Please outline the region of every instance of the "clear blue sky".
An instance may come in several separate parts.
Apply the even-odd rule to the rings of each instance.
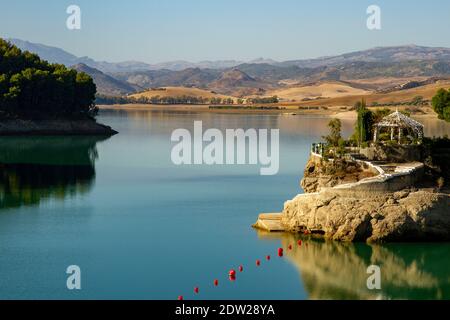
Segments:
[[[226,59],[249,60],[262,57],[280,60],[308,58],[342,53],[379,46],[410,44],[450,47],[450,0],[419,1],[413,0],[240,0],[65,0],[0,0],[0,36],[16,38],[60,47],[78,56],[89,56],[98,60],[114,61],[137,60],[152,63],[179,59],[193,61]],[[64,24],[67,18],[66,9],[69,4],[78,4],[82,10],[82,31],[69,31]],[[369,31],[366,27],[366,10],[369,4],[379,5],[382,10],[382,31]]]

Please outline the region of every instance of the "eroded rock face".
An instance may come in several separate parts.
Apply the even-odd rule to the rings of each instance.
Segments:
[[[307,193],[319,192],[323,188],[328,188],[347,183],[354,183],[366,178],[377,175],[377,173],[372,171],[371,169],[362,167],[359,163],[353,162],[346,162],[328,163],[320,160],[314,157],[311,157],[306,166],[304,172],[304,177],[301,182],[302,189]]]
[[[281,220],[287,231],[296,232],[301,232],[305,230],[321,234],[330,239],[342,241],[366,241],[370,242],[393,241],[417,241],[450,240],[450,196],[445,193],[439,193],[432,190],[403,190],[395,193],[345,192],[339,192],[333,189],[328,189],[319,193],[300,195],[290,201],[286,202]]]

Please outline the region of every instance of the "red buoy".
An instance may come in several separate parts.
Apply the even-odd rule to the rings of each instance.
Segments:
[[[259,266],[261,265],[261,261],[260,260],[256,260],[256,266],[260,267]]]
[[[298,246],[302,246],[302,240],[298,240]]]
[[[278,251],[278,255],[279,257],[283,257],[284,251],[282,248],[279,248]]]
[[[214,280],[214,286],[216,286],[216,288],[219,284],[219,282],[216,278],[216,280]]]
[[[234,276],[230,275],[229,278],[230,281],[232,282],[236,281],[236,276]]]
[[[232,277],[236,277],[236,271],[233,269],[229,271],[229,276]]]
[[[243,270],[244,270],[242,265],[240,266],[239,267],[239,272],[243,272]]]
[[[266,258],[267,261],[270,261],[271,260],[271,256],[269,254]]]
[[[290,250],[294,249],[293,248],[292,245],[289,245],[288,248]]]
[[[184,297],[183,296],[179,296],[178,299],[180,301],[184,300]]]
[[[199,293],[199,288],[197,287],[194,288],[194,293],[197,294]]]

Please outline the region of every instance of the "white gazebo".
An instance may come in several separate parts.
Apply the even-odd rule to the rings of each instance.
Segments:
[[[391,140],[394,140],[397,134],[399,145],[402,140],[403,131],[406,130],[413,135],[411,137],[420,141],[424,135],[424,126],[417,121],[401,113],[397,109],[397,111],[389,115],[382,119],[379,123],[375,124],[374,133],[374,142],[377,142],[380,132],[384,129],[390,129]]]

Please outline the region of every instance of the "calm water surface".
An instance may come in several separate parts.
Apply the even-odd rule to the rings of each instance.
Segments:
[[[187,299],[359,299],[450,298],[450,244],[394,244],[379,246],[344,244],[306,240],[301,248],[296,247],[282,259],[275,258],[277,248],[298,241],[293,235],[276,235],[257,232],[250,227],[260,212],[280,212],[285,201],[300,193],[299,183],[311,143],[319,140],[326,132],[327,119],[297,116],[176,113],[156,111],[102,111],[99,120],[113,127],[121,133],[109,139],[54,137],[0,138],[0,299],[175,299],[181,294]],[[193,128],[193,120],[202,120],[204,128],[280,128],[280,173],[275,176],[259,176],[259,166],[174,166],[170,159],[172,130],[179,128]],[[372,264],[382,265],[382,291],[366,290],[366,268]],[[66,289],[66,267],[77,264],[82,269],[82,290],[75,292]],[[450,134],[450,125],[436,120],[423,120],[428,135]],[[227,272],[242,264],[245,270],[234,283],[227,280]],[[344,121],[344,132],[349,135],[353,125],[351,121]],[[196,297],[192,294],[194,286],[200,287],[200,294]],[[255,266],[255,259],[263,260],[260,269]],[[215,278],[221,282],[218,288],[212,287]],[[263,259],[268,255],[273,255],[269,263]]]

